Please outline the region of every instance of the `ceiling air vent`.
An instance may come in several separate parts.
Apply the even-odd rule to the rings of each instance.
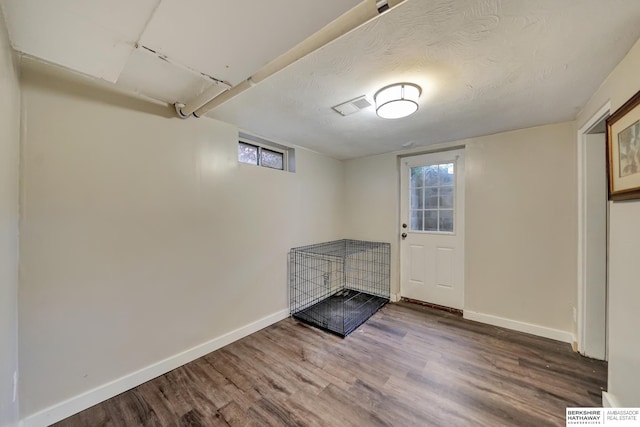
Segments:
[[[367,99],[364,95],[332,107],[334,110],[343,116],[347,116],[369,107],[373,105]]]

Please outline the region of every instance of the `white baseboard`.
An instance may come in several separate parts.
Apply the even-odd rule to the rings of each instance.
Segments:
[[[97,387],[93,389],[28,416],[23,419],[20,424],[21,427],[44,427],[59,421],[150,380],[168,372],[205,355],[288,317],[290,312],[286,308],[242,327],[182,352],[115,380]]]
[[[617,398],[613,394],[603,391],[602,394],[602,404],[603,408],[618,408],[622,407],[622,406]]]
[[[537,325],[500,317],[466,310],[463,310],[463,318],[475,321],[531,334],[564,342],[574,345],[575,335],[567,331],[559,330]]]
[[[391,293],[390,296],[390,301],[392,302],[396,302],[400,301],[401,297],[399,293]]]

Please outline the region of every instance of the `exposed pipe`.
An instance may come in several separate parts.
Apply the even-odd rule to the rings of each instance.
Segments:
[[[200,117],[208,112],[270,76],[361,25],[376,17],[383,12],[398,5],[406,0],[364,0],[354,8],[339,17],[294,47],[266,65],[246,80],[226,91],[219,93],[219,87],[214,86],[206,91],[183,106],[174,104],[179,117],[186,118],[190,116]]]
[[[176,108],[179,116],[182,118],[186,118],[195,112],[195,110],[220,94],[221,88],[219,83],[216,82],[208,88],[181,108],[176,104]],[[197,115],[198,117],[201,115]]]

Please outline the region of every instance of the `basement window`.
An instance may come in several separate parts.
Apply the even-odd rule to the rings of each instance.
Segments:
[[[242,133],[240,132],[238,146],[238,162],[284,171],[295,172],[295,150],[291,148],[256,137]]]

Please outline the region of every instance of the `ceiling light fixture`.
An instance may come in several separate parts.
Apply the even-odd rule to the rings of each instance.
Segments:
[[[374,100],[376,105],[376,112],[379,117],[387,119],[395,119],[405,117],[414,113],[419,109],[418,100],[421,94],[421,89],[418,85],[410,83],[398,83],[381,88],[374,96]]]

